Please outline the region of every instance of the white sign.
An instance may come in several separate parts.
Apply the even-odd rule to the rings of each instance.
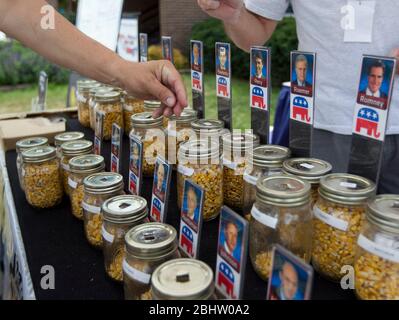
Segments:
[[[122,18],[121,21],[119,34],[117,48],[118,53],[123,59],[134,62],[139,62],[139,55],[138,32],[138,17],[133,18]]]

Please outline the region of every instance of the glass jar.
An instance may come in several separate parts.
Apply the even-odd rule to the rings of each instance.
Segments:
[[[293,175],[307,181],[311,184],[311,209],[318,198],[318,190],[319,186],[320,178],[330,173],[332,169],[332,165],[326,161],[313,158],[294,158],[286,160],[283,164],[283,174]]]
[[[78,140],[74,141],[66,142],[61,145],[61,149],[62,153],[60,170],[63,183],[64,190],[67,195],[69,195],[69,190],[68,181],[70,168],[69,167],[69,160],[76,156],[84,155],[93,153],[93,143],[88,140]]]
[[[79,140],[84,139],[84,133],[80,132],[65,132],[55,136],[54,140],[57,154],[57,158],[61,161],[62,156],[62,152],[61,145],[66,142]]]
[[[231,133],[223,135],[222,139],[223,145],[223,186],[224,204],[238,211],[242,211],[243,207],[243,188],[244,182],[243,177],[248,158],[248,153],[250,152],[259,145],[259,138],[257,135],[249,133],[241,134],[236,133],[230,134]]]
[[[177,204],[180,209],[182,205],[184,182],[185,179],[189,179],[196,183],[204,189],[204,197],[203,216],[205,221],[213,219],[217,217],[223,204],[223,168],[218,145],[215,141],[199,140],[192,140],[181,144],[178,154],[177,183]]]
[[[357,296],[362,299],[373,300],[399,300],[399,195],[380,195],[368,201],[366,216],[366,221],[361,230],[357,243],[357,251],[354,264],[355,274],[355,288]]]
[[[212,269],[206,264],[199,260],[184,258],[169,260],[158,267],[153,273],[151,279],[151,289],[153,300],[212,300],[216,299],[214,286],[213,273]]]
[[[168,161],[172,164],[176,164],[177,160],[177,154],[180,144],[185,141],[192,140],[196,138],[196,134],[191,127],[191,123],[197,119],[197,111],[190,109],[185,108],[181,113],[180,117],[173,116],[169,117],[169,120],[166,132],[167,132],[168,142]]]
[[[86,238],[91,245],[97,248],[102,248],[102,237],[101,232],[103,219],[101,213],[101,205],[108,199],[120,195],[124,195],[124,189],[123,176],[117,173],[107,172],[100,173],[95,173],[85,177],[83,181],[84,191],[84,195],[82,203],[83,212],[84,228]]]
[[[63,192],[59,169],[59,163],[56,157],[56,148],[49,146],[43,146],[32,148],[22,152],[23,165],[22,166],[22,174],[27,202],[32,206],[40,209],[53,207],[59,204],[62,200]]]
[[[263,145],[255,148],[249,152],[248,162],[243,177],[244,182],[243,191],[243,216],[249,221],[251,218],[251,210],[256,198],[256,186],[257,180],[261,177],[266,177],[274,175],[281,174],[282,170],[283,161],[290,157],[291,153],[288,148],[276,145]]]
[[[126,256],[123,262],[123,269],[124,291],[125,299],[130,300],[152,300],[152,295],[150,289],[151,287],[150,280],[152,272],[161,264],[172,259],[181,258],[178,249],[177,232],[172,226],[161,223],[147,223],[135,227],[128,231],[125,236],[126,252]]]
[[[113,197],[105,201],[102,206],[103,224],[102,228],[103,250],[105,269],[108,276],[112,279],[121,282],[123,281],[122,265],[125,254],[125,235],[128,230],[137,225],[148,222],[148,216],[147,201],[141,197],[133,195],[123,195],[119,196]]]
[[[166,143],[165,134],[162,122],[163,116],[154,119],[151,112],[145,112],[136,114],[131,117],[132,129],[130,134],[139,137],[143,143],[143,166],[142,168],[143,176],[148,177],[153,177],[154,173],[155,163],[158,155],[165,159],[166,151]]]
[[[102,91],[95,94],[95,112],[99,111],[103,113],[104,115],[102,130],[103,134],[103,140],[107,141],[111,139],[112,133],[112,127],[113,123],[115,123],[122,128],[124,123],[123,120],[123,110],[121,100],[121,96],[120,92],[113,91],[103,92]]]
[[[24,186],[24,182],[22,168],[23,161],[22,160],[22,152],[34,147],[45,146],[49,145],[48,144],[48,139],[44,137],[30,137],[32,138],[27,138],[17,141],[16,146],[16,150],[17,154],[16,163],[18,177],[21,189],[24,191],[25,190]]]
[[[339,281],[342,277],[341,268],[346,265],[353,266],[355,256],[356,244],[360,229],[365,218],[366,202],[375,192],[375,184],[369,180],[356,175],[344,174],[330,174],[320,178],[319,197],[313,208],[313,223],[314,227],[312,259],[312,263],[315,270],[330,280],[335,281]]]
[[[125,93],[123,97],[124,97],[123,108],[123,114],[124,122],[125,134],[128,136],[132,128],[131,123],[131,116],[135,114],[144,112],[144,101],[126,93]]]
[[[77,88],[76,95],[78,110],[78,119],[80,124],[85,127],[90,127],[90,121],[89,98],[89,93],[91,89],[95,87],[99,87],[101,84],[93,80],[83,79],[85,80],[77,80]]]
[[[93,131],[95,131],[96,118],[95,107],[96,102],[95,99],[95,94],[98,92],[108,92],[113,91],[113,88],[109,86],[107,86],[101,85],[103,86],[92,88],[89,92],[89,108],[90,122],[90,126]]]
[[[156,100],[144,100],[144,112],[150,112],[151,114],[155,111],[161,107],[161,102]],[[168,125],[168,120],[170,120],[166,117],[163,117],[163,127],[166,129]]]
[[[249,224],[249,248],[250,258],[253,266],[258,275],[264,280],[268,279],[270,274],[272,261],[271,261],[273,245],[278,244],[282,245],[294,254],[308,263],[311,257],[312,233],[312,215],[310,209],[310,184],[307,182],[295,177],[289,177],[285,175],[275,175],[277,176],[263,177],[258,179],[257,184],[256,201],[251,211],[252,217]]]
[[[70,172],[68,180],[69,190],[71,205],[72,214],[77,218],[83,220],[83,212],[82,203],[84,195],[84,190],[83,179],[87,176],[91,174],[100,172],[104,171],[105,166],[104,159],[102,156],[91,154],[88,155],[78,156],[72,158],[69,162]]]

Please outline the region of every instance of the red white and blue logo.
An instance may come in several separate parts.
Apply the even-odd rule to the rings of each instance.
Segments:
[[[132,194],[136,194],[137,196],[137,179],[136,175],[132,172],[130,170],[129,177],[129,190]]]
[[[221,96],[227,97],[229,96],[228,92],[228,88],[227,79],[223,77],[220,76],[218,79],[217,84],[217,91],[218,95],[223,95]]]
[[[252,106],[264,109],[266,106],[264,102],[264,92],[262,88],[260,87],[254,86],[251,93],[251,104]]]
[[[235,280],[233,272],[227,264],[223,262],[222,261],[219,265],[219,269],[217,281],[218,285],[220,288],[224,286],[226,294],[230,297],[234,299],[235,299],[234,290],[234,284]]]
[[[309,105],[306,99],[298,96],[293,99],[292,115],[292,119],[298,120],[298,116],[301,121],[309,123],[311,119],[309,113]]]
[[[380,137],[381,132],[378,131],[379,116],[377,112],[377,111],[374,110],[370,108],[361,108],[358,112],[356,120],[356,126],[355,131],[360,134],[362,130],[366,130],[367,134],[367,136],[373,137],[377,139]]]
[[[192,74],[192,87],[195,89],[201,90],[201,78],[199,73],[195,71],[193,71]]]
[[[193,256],[193,243],[194,239],[192,231],[186,226],[183,226],[181,236],[180,246],[184,249],[185,247],[185,251],[191,256]]]
[[[152,220],[157,222],[161,222],[161,217],[162,205],[160,200],[154,196],[152,203],[151,214]]]

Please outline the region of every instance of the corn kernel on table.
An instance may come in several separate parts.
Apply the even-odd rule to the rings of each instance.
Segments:
[[[6,151],[6,165],[10,182],[30,274],[36,299],[123,299],[123,285],[110,280],[107,276],[104,269],[102,252],[90,246],[84,235],[83,223],[72,215],[69,200],[66,196],[60,205],[52,209],[36,210],[29,206],[19,186],[16,165],[16,151]],[[214,271],[216,260],[216,250],[219,219],[208,222],[204,222],[201,243],[200,259],[209,264]],[[341,289],[340,284],[328,282],[315,273],[312,299],[355,299],[354,291]],[[265,299],[267,288],[267,284],[256,275],[248,258],[244,294],[244,299]],[[172,176],[172,184],[167,221],[178,230],[180,213],[176,205],[176,172]],[[42,267],[48,265],[54,267],[55,277],[55,288],[46,290],[41,287]],[[125,181],[125,190],[127,190],[129,139],[125,136],[123,140],[123,151],[122,171]],[[90,129],[84,128],[78,123],[77,119],[70,118],[67,122],[67,131],[84,131],[86,139],[93,140],[93,133]],[[152,178],[145,178],[143,182],[142,194],[150,204],[151,197]],[[104,142],[102,154],[105,158],[107,171],[110,167],[110,142]]]

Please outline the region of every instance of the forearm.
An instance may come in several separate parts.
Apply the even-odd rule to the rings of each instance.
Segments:
[[[265,44],[269,40],[275,29],[277,22],[260,17],[255,14],[250,12],[243,6],[238,20],[234,23],[224,23],[225,30],[227,34],[238,47],[245,51],[249,52],[251,46],[257,45],[260,46]]]
[[[120,86],[120,82],[118,78],[118,70],[123,67],[124,61],[112,51],[103,46],[85,35],[77,29],[61,15],[55,11],[55,21],[54,29],[42,29],[41,24],[42,17],[41,8],[45,5],[49,5],[43,0],[0,0],[0,29],[10,36],[18,40],[49,60],[57,64],[77,72],[87,77],[106,83]]]

